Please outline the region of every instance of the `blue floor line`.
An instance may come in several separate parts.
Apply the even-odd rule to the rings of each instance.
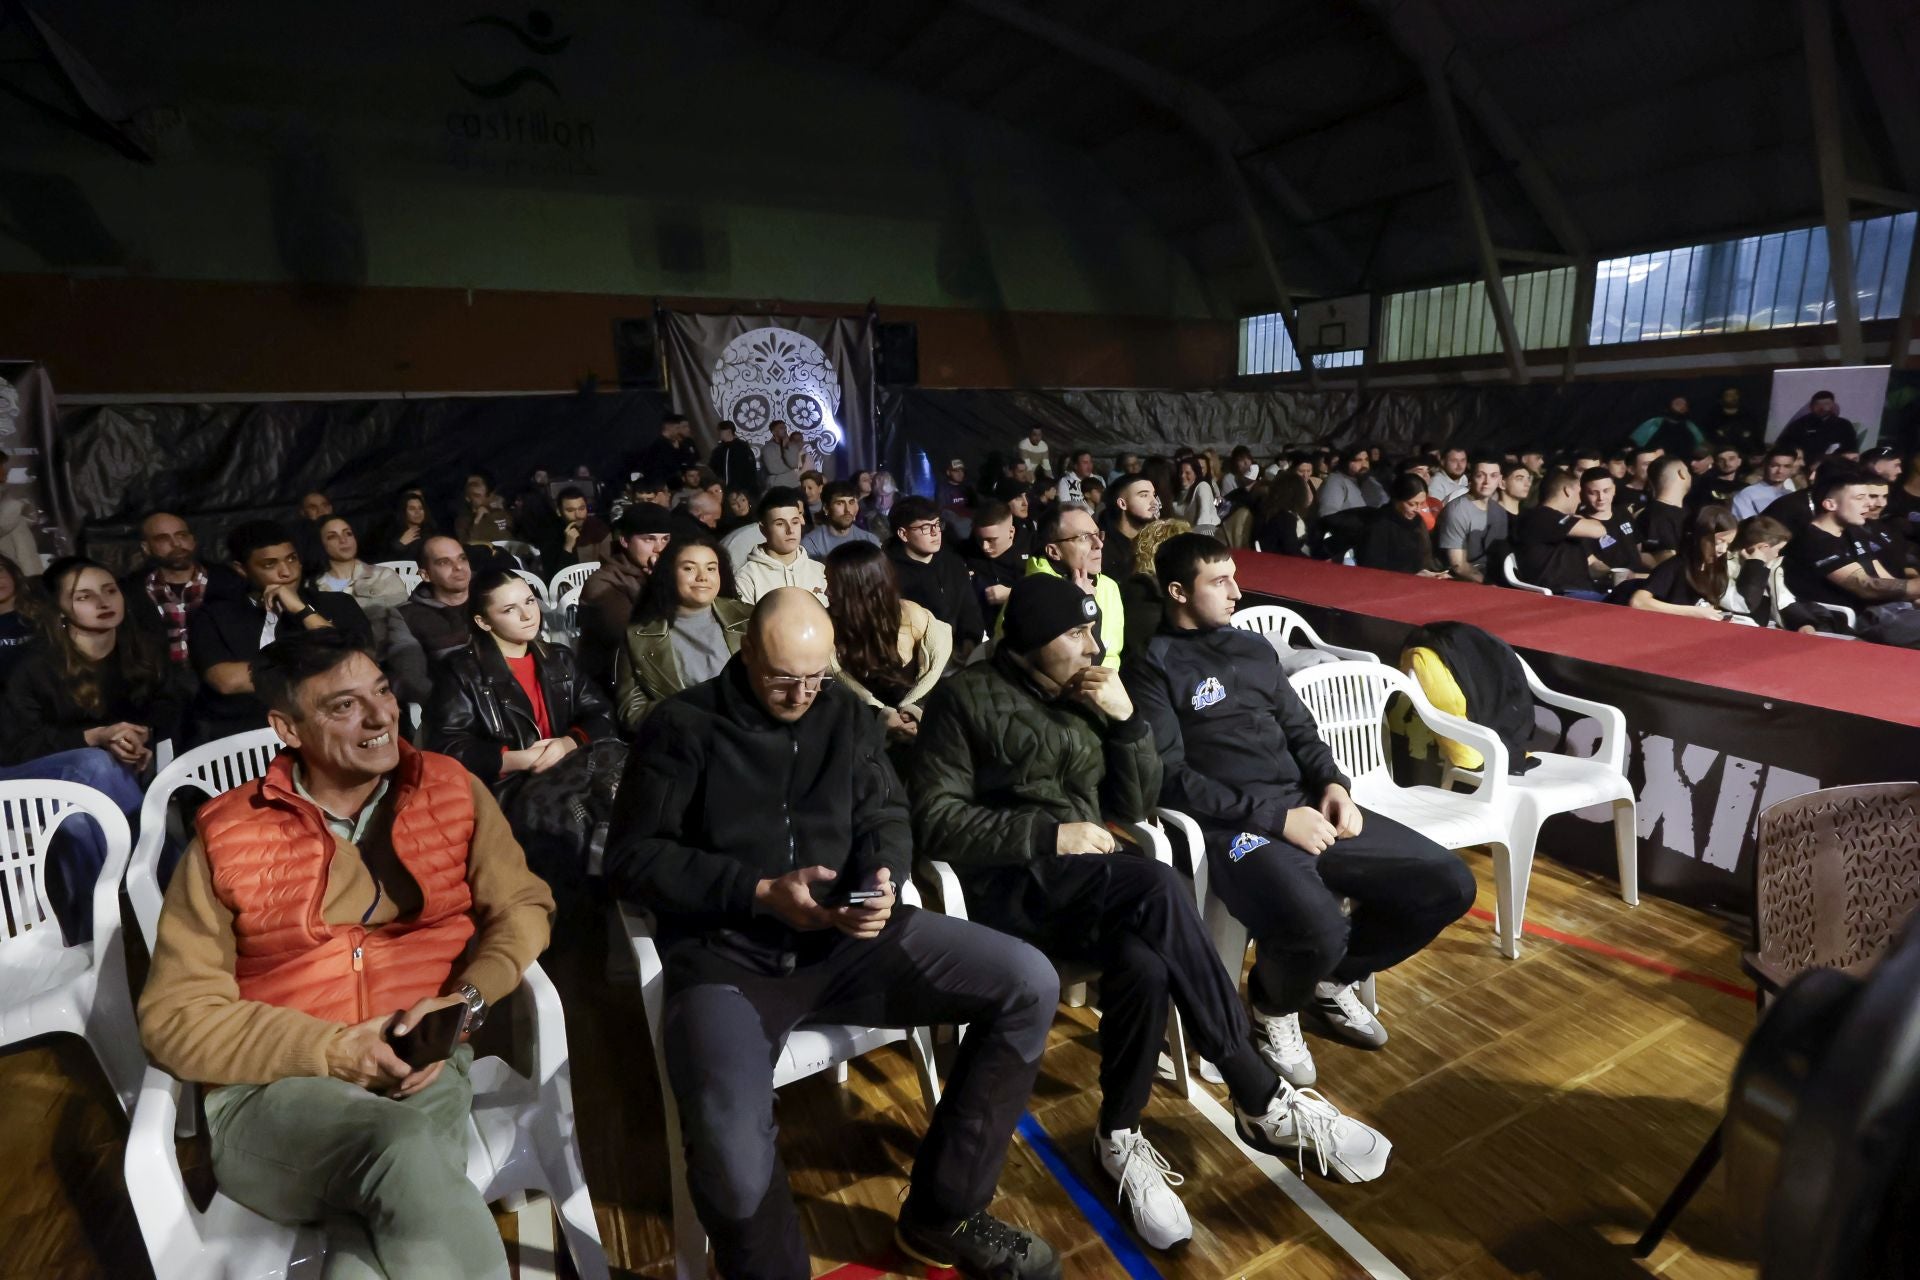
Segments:
[[[1058,1146],[1030,1113],[1024,1113],[1016,1131],[1025,1140],[1097,1233],[1131,1280],[1162,1280],[1161,1274],[1141,1250],[1110,1209],[1106,1201],[1083,1183],[1070,1166]]]

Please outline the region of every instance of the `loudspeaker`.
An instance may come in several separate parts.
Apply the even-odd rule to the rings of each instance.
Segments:
[[[917,325],[910,322],[888,323],[875,323],[875,376],[878,383],[885,385],[912,385],[918,383]]]
[[[621,389],[657,389],[662,384],[653,321],[650,317],[616,319],[613,323],[613,335],[618,381]]]

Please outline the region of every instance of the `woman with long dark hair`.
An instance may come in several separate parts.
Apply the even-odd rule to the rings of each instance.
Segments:
[[[547,879],[578,880],[595,821],[606,819],[624,753],[605,693],[580,672],[572,649],[540,640],[542,608],[529,583],[510,571],[492,570],[476,576],[467,598],[472,641],[446,655],[436,677],[424,725],[427,747],[455,757],[489,786],[536,867]]]
[[[336,592],[353,597],[370,624],[376,656],[391,678],[396,695],[402,702],[421,703],[430,695],[430,680],[426,655],[398,610],[409,600],[409,589],[397,571],[359,559],[359,540],[350,522],[341,515],[323,517],[316,526],[324,560],[308,579],[315,590]]]
[[[67,556],[48,565],[42,580],[55,610],[45,618],[45,639],[22,660],[8,682],[0,717],[7,730],[0,738],[1,779],[38,778],[79,782],[104,792],[129,816],[140,808],[142,776],[152,767],[154,747],[176,733],[188,697],[157,630],[135,621],[110,570],[89,559]],[[90,894],[105,857],[104,839],[90,821],[72,821],[61,826],[66,835],[49,866],[52,903],[70,941],[91,937]]]
[[[1682,551],[1655,568],[1649,577],[1635,585],[1628,602],[1633,608],[1679,615],[1724,620],[1733,614],[1747,614],[1747,603],[1734,586],[1728,556],[1740,523],[1726,506],[1708,505],[1697,512]]]
[[[440,532],[421,489],[409,489],[402,492],[382,537],[379,553],[383,560],[418,562],[420,551],[427,539]]]
[[[615,665],[617,715],[622,728],[630,734],[663,699],[718,674],[739,647],[753,609],[738,600],[729,558],[710,534],[677,534],[661,552],[636,605]]]
[[[1311,558],[1317,530],[1312,487],[1297,471],[1289,470],[1273,478],[1258,499],[1253,537],[1263,551],[1288,555]]]
[[[1219,523],[1217,488],[1206,476],[1204,462],[1195,456],[1179,459],[1176,470],[1177,488],[1173,503],[1168,507],[1167,515],[1188,521],[1197,532],[1210,533]]]
[[[884,716],[890,741],[906,742],[914,739],[921,716],[921,701],[934,688],[953,650],[952,628],[920,605],[901,597],[893,565],[878,545],[850,542],[827,556],[828,610],[834,624],[837,680]]]

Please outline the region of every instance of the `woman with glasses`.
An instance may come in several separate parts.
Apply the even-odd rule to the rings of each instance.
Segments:
[[[882,715],[891,744],[909,743],[915,739],[922,713],[920,703],[937,683],[952,652],[952,628],[916,603],[901,599],[893,569],[880,547],[863,543],[850,543],[834,550],[826,559],[829,611],[834,624],[837,675],[849,690]]]
[[[435,681],[424,727],[428,748],[453,756],[490,787],[538,873],[551,882],[577,880],[582,874],[594,819],[606,817],[625,755],[605,693],[579,671],[573,650],[539,639],[543,610],[530,584],[510,571],[492,570],[476,576],[468,595],[471,641],[446,655]]]
[[[738,650],[753,608],[737,600],[730,562],[715,539],[705,534],[679,534],[663,549],[639,598],[615,665],[615,704],[620,727],[630,735],[661,701],[718,673]]]

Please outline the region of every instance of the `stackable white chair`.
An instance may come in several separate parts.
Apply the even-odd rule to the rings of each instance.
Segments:
[[[1510,915],[1514,923],[1510,939],[1502,929],[1502,949],[1510,956],[1517,953],[1520,924],[1539,829],[1547,817],[1599,805],[1611,807],[1621,897],[1630,905],[1638,904],[1637,875],[1638,838],[1635,796],[1626,773],[1627,736],[1624,714],[1619,708],[1552,690],[1543,684],[1530,665],[1516,655],[1535,703],[1596,721],[1602,734],[1592,756],[1582,757],[1547,751],[1529,751],[1536,763],[1525,773],[1506,778],[1499,803],[1508,815],[1506,845],[1512,867],[1512,912],[1502,911],[1502,922]],[[1444,766],[1441,785],[1451,788],[1458,782],[1479,782],[1484,772]]]
[[[1516,555],[1509,553],[1503,562],[1506,578],[1511,585],[1523,591],[1549,596],[1554,594],[1550,589],[1527,582],[1521,579],[1518,572]]]
[[[563,568],[553,575],[547,589],[547,598],[555,602],[556,609],[568,590],[573,589],[576,595],[585,582],[600,566],[601,561],[583,562]]]
[[[1365,662],[1379,662],[1377,655],[1365,650],[1347,648],[1324,641],[1306,620],[1292,610],[1281,606],[1257,605],[1236,610],[1231,619],[1231,625],[1236,628],[1277,637],[1276,643],[1284,647],[1296,647],[1295,638],[1303,639],[1309,647],[1331,654],[1345,660]]]
[[[82,1036],[94,1052],[125,1110],[132,1111],[144,1063],[126,971],[118,890],[129,857],[131,836],[124,814],[104,793],[78,783],[32,779],[0,782],[0,1046],[56,1032]],[[91,894],[92,942],[67,947],[45,891],[50,842],[61,824],[85,818],[96,821],[105,837],[106,857]]]
[[[498,1057],[477,1058],[470,1069],[475,1098],[467,1134],[466,1176],[489,1202],[504,1201],[521,1212],[520,1242],[527,1244],[546,1236],[544,1212],[526,1197],[536,1191],[553,1198],[573,1263],[582,1280],[607,1280],[609,1272],[579,1154],[563,1013],[557,991],[537,964],[527,969],[519,994],[532,1000],[532,1076],[523,1076]],[[194,1087],[150,1066],[141,1087],[126,1147],[124,1177],[157,1280],[250,1280],[254,1278],[320,1276],[324,1266],[325,1240],[318,1226],[291,1228],[259,1216],[217,1190],[205,1211],[195,1208],[183,1178],[174,1137],[182,1111],[192,1110]],[[524,1253],[519,1275],[536,1275]]]
[[[165,838],[170,801],[181,789],[194,788],[210,798],[263,775],[283,745],[273,729],[262,728],[205,743],[166,763],[147,787],[140,812],[140,834],[126,871],[126,886],[141,933],[150,952],[155,942],[164,891],[158,880],[158,865]]]
[[[669,1162],[675,1250],[675,1280],[704,1280],[708,1275],[708,1242],[693,1205],[688,1185],[680,1117],[668,1075],[662,1037],[664,1021],[664,970],[649,914],[623,900],[618,909],[632,951],[654,1054],[665,1119],[665,1154]],[[773,1086],[776,1090],[831,1068],[844,1083],[848,1062],[890,1044],[905,1041],[910,1048],[929,1115],[938,1104],[940,1093],[930,1028],[906,1030],[834,1024],[809,1024],[794,1029],[788,1036],[774,1071]],[[921,903],[911,880],[898,885],[900,902],[917,907]]]
[[[1175,1006],[1170,1011],[1167,1027],[1167,1046],[1173,1069],[1175,1090],[1183,1097],[1191,1097],[1192,1091],[1187,1047],[1183,1024],[1178,1010]],[[934,880],[941,894],[944,914],[960,919],[969,919],[960,882],[951,864],[938,860],[928,860],[919,864]],[[1177,869],[1167,835],[1158,825],[1149,822],[1123,824],[1145,855]],[[1063,992],[1098,978],[1098,970],[1090,966],[1063,961],[1055,962]],[[1069,1007],[1078,1007],[1084,1000],[1068,997]],[[1196,841],[1190,845],[1199,859],[1200,846]]]
[[[546,582],[536,574],[525,569],[515,568],[512,572],[533,587],[536,598],[542,606],[543,610],[551,607]]]
[[[583,591],[583,584],[575,583],[566,587],[555,599],[553,610],[556,620],[554,625],[571,637],[577,638],[579,629],[578,618],[578,604]]]
[[[377,563],[379,567],[390,569],[401,577],[409,592],[415,590],[423,579],[419,566],[414,561],[396,560]]]

